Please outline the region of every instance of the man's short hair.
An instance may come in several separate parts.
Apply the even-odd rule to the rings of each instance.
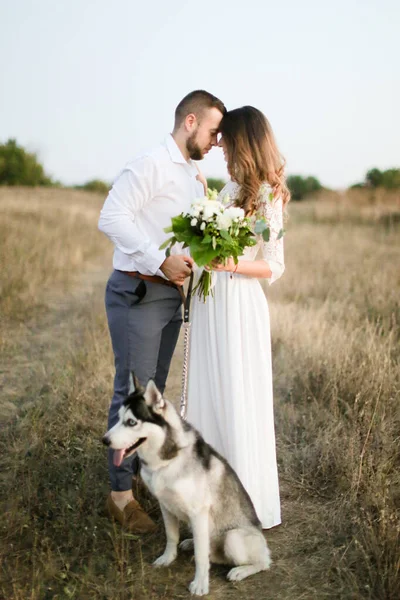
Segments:
[[[178,128],[184,120],[188,114],[194,114],[199,119],[200,119],[205,109],[216,108],[224,115],[226,112],[226,108],[222,101],[208,92],[203,90],[196,90],[191,92],[183,98],[176,108],[175,113],[175,123],[174,127]]]

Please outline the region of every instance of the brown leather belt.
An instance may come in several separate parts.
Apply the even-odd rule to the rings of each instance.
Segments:
[[[179,290],[179,287],[174,283],[160,276],[154,275],[145,275],[138,272],[119,271],[126,274],[132,277],[141,279],[143,280],[152,282],[168,286],[169,287],[173,287]]]
[[[181,296],[184,307],[184,321],[185,323],[189,321],[190,302],[192,293],[193,275],[193,271],[192,271],[189,282],[189,288],[188,293],[185,297],[183,286],[179,286],[172,282],[159,276],[154,275],[152,276],[148,275],[144,275],[138,272],[133,272],[123,271],[119,270],[119,271],[128,275],[135,278],[160,284],[177,289]]]

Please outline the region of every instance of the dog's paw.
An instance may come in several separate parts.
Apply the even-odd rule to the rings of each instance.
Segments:
[[[189,590],[192,595],[196,595],[200,596],[205,595],[209,593],[209,582],[208,578],[199,579],[195,578],[190,584],[189,586]]]
[[[252,565],[244,565],[233,568],[228,572],[227,577],[228,580],[233,582],[236,581],[240,581],[255,573],[256,573],[263,569],[256,567]]]
[[[177,554],[175,552],[174,554],[170,553],[165,553],[162,555],[153,562],[153,566],[156,567],[160,567],[169,566],[176,558]]]
[[[194,548],[194,542],[193,538],[189,538],[184,540],[179,544],[179,549],[183,551],[192,551]]]

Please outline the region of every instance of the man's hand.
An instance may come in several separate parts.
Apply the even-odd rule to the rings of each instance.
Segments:
[[[161,265],[160,269],[168,279],[177,285],[183,286],[185,280],[191,273],[192,268],[194,261],[190,256],[180,255],[175,255],[167,257]]]

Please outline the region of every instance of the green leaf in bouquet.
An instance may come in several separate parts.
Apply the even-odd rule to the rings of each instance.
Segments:
[[[256,234],[262,234],[264,230],[265,230],[267,226],[266,225],[265,219],[258,219],[256,221],[254,230]]]
[[[262,233],[262,236],[265,242],[268,242],[270,238],[270,230],[268,226]]]
[[[203,239],[202,238],[201,244],[205,245],[206,244],[210,244],[212,240],[211,236],[208,234],[206,234]]]
[[[175,244],[177,240],[176,239],[174,236],[165,241],[159,248],[159,250],[162,250],[166,248],[171,245],[171,246]]]
[[[179,215],[177,216],[172,218],[172,229],[175,234],[178,233],[184,232],[190,230],[190,222],[188,217],[184,217],[183,215]]]
[[[204,247],[200,250],[193,250],[191,246],[191,255],[196,264],[200,267],[204,266],[210,263],[218,256],[218,252],[212,248],[204,249]]]
[[[285,230],[284,229],[280,229],[279,234],[278,232],[277,240],[281,239],[284,235],[285,234]]]
[[[220,234],[222,238],[230,243],[233,243],[233,239],[232,238],[229,234],[227,230],[222,230],[224,229],[220,230]]]
[[[170,226],[164,228],[164,232],[167,233],[171,233],[173,232],[173,228],[171,224]]]
[[[192,236],[188,243],[191,253],[194,251],[205,251],[205,249],[203,244],[203,240],[204,239],[199,236]]]
[[[191,244],[194,237],[196,238],[196,236],[194,236],[192,232],[184,232],[182,233],[176,234],[177,240],[180,242],[187,243],[185,244],[189,245]]]
[[[167,259],[171,254],[171,250],[169,246],[168,249],[167,247],[165,254]]]

